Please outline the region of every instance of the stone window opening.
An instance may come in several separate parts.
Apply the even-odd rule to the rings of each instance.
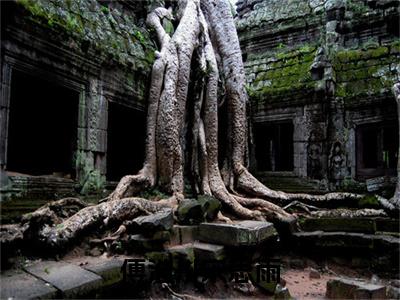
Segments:
[[[294,153],[293,152],[293,131],[294,133],[293,122],[282,122],[258,124],[255,125],[255,152],[257,164],[257,171],[270,171],[274,172],[283,171],[293,171],[294,167],[293,160]]]
[[[357,137],[357,175],[360,179],[381,176],[395,176],[396,172],[398,152],[398,129],[395,122],[372,124],[359,126],[356,131]]]
[[[145,112],[114,102],[110,102],[108,108],[108,125],[107,148],[107,180],[112,181],[119,181],[122,176],[129,174],[134,174],[138,172],[142,166],[144,161],[145,140],[146,128],[146,116]],[[123,134],[129,131],[129,135]]]
[[[24,72],[13,70],[11,80],[10,106],[8,127],[7,160],[6,170],[9,175],[26,175],[39,176],[43,175],[67,178],[75,178],[76,174],[74,160],[74,154],[77,148],[77,129],[79,98],[79,93],[63,86],[46,81],[40,78]]]

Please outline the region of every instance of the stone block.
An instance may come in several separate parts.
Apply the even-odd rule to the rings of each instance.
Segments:
[[[98,262],[91,263],[83,267],[89,271],[95,273],[103,278],[103,287],[115,284],[121,282],[123,278],[123,275],[121,270],[124,260],[114,259],[108,260],[100,260]]]
[[[182,201],[181,201],[176,212],[179,224],[186,225],[193,225],[198,224],[204,221],[204,214],[202,206],[200,202],[195,199],[186,199]]]
[[[44,261],[26,268],[27,272],[51,284],[62,292],[63,297],[68,298],[78,298],[93,293],[101,287],[103,281],[100,276],[75,265],[61,262],[49,261]]]
[[[215,219],[217,215],[221,208],[221,204],[220,201],[215,198],[211,196],[203,195],[199,196],[198,195],[198,202],[201,204],[204,215],[207,221],[211,221]]]
[[[366,281],[348,279],[344,278],[336,278],[328,281],[327,284],[326,298],[343,299],[386,299],[386,290],[385,286],[378,285],[365,282]]]
[[[193,245],[191,244],[184,244],[186,245],[181,245],[175,246],[168,248],[168,252],[170,253],[172,262],[172,268],[177,271],[179,272],[183,272],[192,271],[194,268],[194,254]]]
[[[212,244],[197,242],[195,242],[193,246],[195,258],[195,263],[200,262],[198,263],[213,261],[220,261],[224,259],[225,257],[225,253],[224,246]]]
[[[171,232],[171,245],[177,245],[181,244],[192,243],[197,239],[198,235],[198,226],[194,225],[174,225]]]
[[[141,253],[151,251],[155,251],[162,250],[163,248],[164,241],[162,240],[157,240],[145,237],[143,235],[139,234],[134,234],[136,235],[130,235],[128,238],[127,242],[127,246],[128,250],[137,253]]]
[[[272,223],[257,221],[241,221],[234,224],[210,223],[202,223],[199,227],[199,240],[205,242],[229,246],[255,246],[271,238],[276,237],[277,233]]]
[[[154,233],[158,231],[166,231],[171,229],[174,221],[172,209],[166,209],[159,212],[145,216],[141,216],[134,219],[131,223],[133,229],[145,234]]]
[[[0,279],[1,279],[0,298],[4,299],[8,299],[12,298],[17,299],[48,299],[57,298],[57,290],[49,284],[25,272],[20,270],[16,271],[7,271],[1,274]]]

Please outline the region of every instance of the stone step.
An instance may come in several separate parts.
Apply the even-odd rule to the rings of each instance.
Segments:
[[[349,232],[374,233],[378,231],[385,232],[399,232],[399,220],[392,219],[386,218],[374,218],[362,217],[358,218],[340,217],[321,217],[317,218],[305,218],[300,221],[302,231],[319,231],[332,232],[336,231]]]
[[[399,253],[400,245],[400,239],[395,237],[384,235],[379,235],[348,232],[332,232],[315,231],[311,232],[302,232],[294,233],[292,239],[296,246],[301,248],[304,250],[311,249],[324,248],[359,249],[357,250],[366,249],[372,250],[375,252],[390,254],[391,253]]]
[[[215,223],[201,223],[199,226],[199,240],[205,242],[215,244],[230,246],[256,246],[272,238],[276,238],[277,233],[272,223],[257,221],[241,221],[233,224]]]
[[[386,287],[381,285],[372,284],[364,281],[344,278],[336,278],[328,281],[327,286],[326,297],[330,299],[386,299]]]

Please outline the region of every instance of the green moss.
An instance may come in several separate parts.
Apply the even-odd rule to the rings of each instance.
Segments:
[[[75,162],[76,168],[80,171],[79,182],[80,192],[82,195],[95,194],[101,193],[104,188],[106,181],[105,176],[101,175],[99,171],[94,168],[93,159],[91,159],[91,154],[84,151],[77,151],[75,155]]]
[[[66,40],[66,35],[71,37],[77,44],[81,43],[83,50],[88,48],[83,45],[88,45],[104,55],[99,55],[98,58],[108,62],[112,60],[130,69],[150,71],[151,66],[154,60],[155,45],[150,38],[149,32],[144,29],[137,26],[134,19],[127,15],[123,15],[116,9],[111,10],[110,8],[97,2],[91,2],[83,0],[65,1],[23,0],[17,0],[17,3],[29,13],[29,20],[63,34],[59,35],[64,43]]]
[[[355,50],[344,49],[335,53],[333,59],[333,69],[334,67],[337,83],[336,96],[344,98],[347,104],[357,103],[358,101],[366,96],[377,95],[389,92],[392,86],[397,79],[396,73],[390,70],[390,65],[397,62],[399,57],[395,55],[390,55],[393,49],[398,46],[398,41],[382,46],[375,46],[365,47]]]
[[[304,45],[302,47],[290,50],[286,49],[274,55],[277,60],[268,64],[267,68],[258,67],[256,71],[257,75],[253,83],[249,88],[249,94],[253,101],[260,103],[267,100],[272,102],[273,96],[290,93],[295,89],[300,90],[307,90],[314,89],[315,82],[311,78],[310,68],[315,56],[316,46]]]
[[[359,208],[380,208],[381,206],[376,196],[374,195],[367,195],[365,196],[359,200],[358,204]]]

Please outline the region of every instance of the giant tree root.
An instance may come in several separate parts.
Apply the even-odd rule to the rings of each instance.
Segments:
[[[132,219],[140,215],[146,215],[157,212],[163,209],[173,206],[174,202],[154,202],[140,198],[126,198],[118,200],[106,202],[96,205],[85,207],[66,219],[62,219],[56,216],[54,212],[49,209],[51,207],[64,207],[72,202],[81,205],[85,204],[77,199],[56,201],[42,207],[32,213],[24,215],[22,224],[6,225],[0,227],[0,238],[2,245],[11,245],[16,242],[23,242],[38,246],[44,245],[48,251],[52,250],[57,251],[62,250],[65,246],[75,242],[86,233],[90,233],[90,230],[95,230],[102,226],[108,226],[122,224],[123,221]]]

